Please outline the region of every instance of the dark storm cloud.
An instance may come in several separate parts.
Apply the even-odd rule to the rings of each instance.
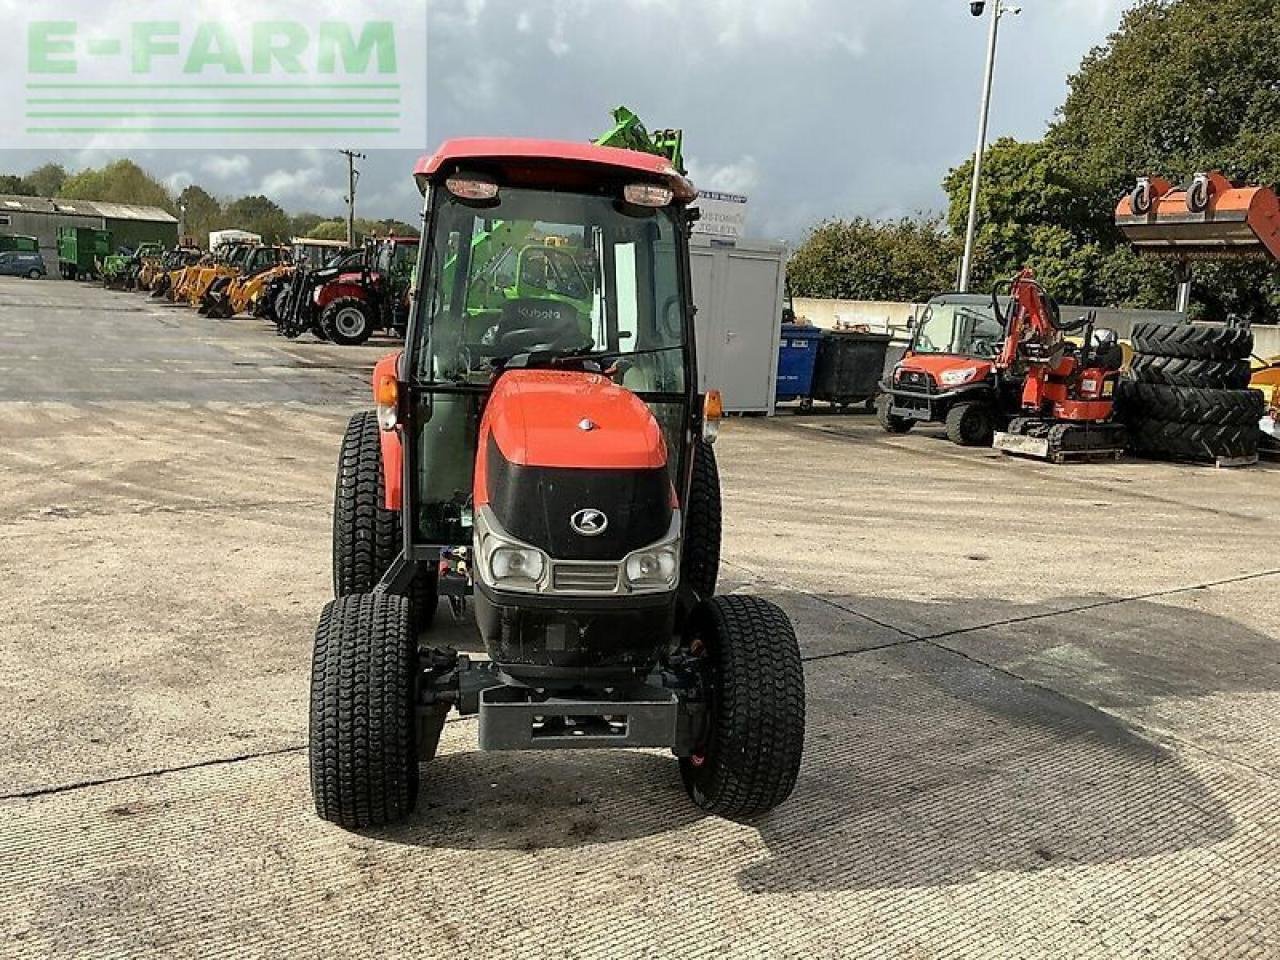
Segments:
[[[500,134],[588,139],[608,127],[610,107],[627,103],[655,126],[684,126],[689,159],[699,185],[752,195],[751,234],[797,240],[811,223],[830,215],[894,216],[942,207],[941,178],[972,151],[985,31],[963,0],[432,0],[428,66],[429,112],[423,151],[449,135]],[[1103,42],[1129,0],[1023,0],[1024,14],[1004,21],[991,135],[1040,136],[1064,96],[1066,78],[1091,46]],[[177,189],[193,181],[224,197],[263,191],[291,210],[340,211],[344,171],[342,158],[328,152],[214,152],[152,151],[134,157]],[[377,152],[366,162],[361,197],[362,215],[411,218],[418,199],[410,178],[413,152]],[[121,153],[89,151],[56,155],[5,151],[0,169],[20,172],[52,158],[72,167],[101,163]]]

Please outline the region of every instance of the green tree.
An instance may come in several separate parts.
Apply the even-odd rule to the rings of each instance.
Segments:
[[[273,201],[262,195],[242,197],[226,206],[223,219],[225,226],[244,230],[261,235],[266,243],[288,243],[292,238],[292,223],[287,213]]]
[[[291,220],[291,231],[295,237],[311,237],[311,231],[319,224],[328,219],[323,215],[311,212],[304,212],[293,216]]]
[[[37,168],[26,175],[23,179],[32,196],[47,197],[56,197],[62,189],[68,177],[67,171],[60,164],[48,163]]]
[[[224,225],[225,216],[222,205],[218,199],[199,186],[194,184],[185,188],[177,199],[183,228],[186,234],[195,238],[201,243],[207,242],[207,236],[210,232],[220,228]]]
[[[815,227],[803,245],[793,255],[787,268],[792,295],[804,297],[867,300],[921,301],[954,287],[961,247],[938,219],[908,219],[886,222],[857,218],[850,220],[830,220]]]
[[[0,194],[20,196],[30,196],[31,194],[24,178],[16,175],[5,174],[0,176]]]
[[[314,239],[333,240],[345,240],[347,236],[347,223],[342,220],[327,220],[316,225],[306,235]]]
[[[87,169],[69,177],[58,192],[60,198],[144,205],[159,207],[176,215],[176,206],[167,188],[131,160],[118,160],[99,170]]]
[[[1140,175],[1161,174],[1178,181],[1199,170],[1218,169],[1241,181],[1273,184],[1280,181],[1280,23],[1274,0],[1142,0],[1126,14],[1117,33],[1085,58],[1055,123],[1042,143],[1001,140],[987,149],[979,205],[979,284],[1031,265],[1059,300],[1165,308],[1172,306],[1177,280],[1171,265],[1135,256],[1113,225],[1114,206]],[[1195,267],[1201,312],[1218,317],[1235,312],[1264,322],[1280,316],[1280,278],[1264,265],[1220,263]],[[967,213],[971,162],[948,175],[949,223],[959,232]]]

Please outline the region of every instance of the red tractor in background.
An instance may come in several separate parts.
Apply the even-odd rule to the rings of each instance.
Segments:
[[[881,426],[890,433],[906,433],[916,422],[943,422],[953,443],[968,446],[985,446],[995,442],[1000,450],[1056,461],[1078,456],[1119,455],[1126,441],[1122,425],[1112,422],[1115,390],[1124,356],[1114,332],[1096,332],[1092,316],[1063,324],[1057,304],[1042,289],[1029,269],[1024,271],[988,299],[956,293],[931,300],[914,334],[910,348],[882,389],[877,408]],[[1079,345],[1067,338],[1078,333]]]
[[[419,244],[417,237],[389,237],[370,241],[358,257],[344,258],[321,269],[298,269],[277,305],[277,326],[284,336],[294,339],[309,331],[321,339],[348,346],[365,344],[376,331],[387,330],[403,335],[408,321],[410,284]]]

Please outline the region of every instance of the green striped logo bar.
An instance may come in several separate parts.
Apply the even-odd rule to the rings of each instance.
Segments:
[[[0,100],[7,146],[15,148],[137,148],[310,149],[355,146],[363,148],[421,148],[426,131],[427,0],[274,0],[269,4],[239,0],[61,0],[57,5],[0,1],[0,8],[25,40],[25,54],[0,61],[0,83],[10,88]]]

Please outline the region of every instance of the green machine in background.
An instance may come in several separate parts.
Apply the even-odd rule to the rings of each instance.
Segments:
[[[112,252],[112,235],[110,231],[89,228],[59,227],[57,231],[57,245],[60,275],[65,279],[97,279],[101,274],[101,265]]]
[[[39,253],[39,243],[37,238],[24,235],[16,235],[0,234],[0,253],[9,252]]]

